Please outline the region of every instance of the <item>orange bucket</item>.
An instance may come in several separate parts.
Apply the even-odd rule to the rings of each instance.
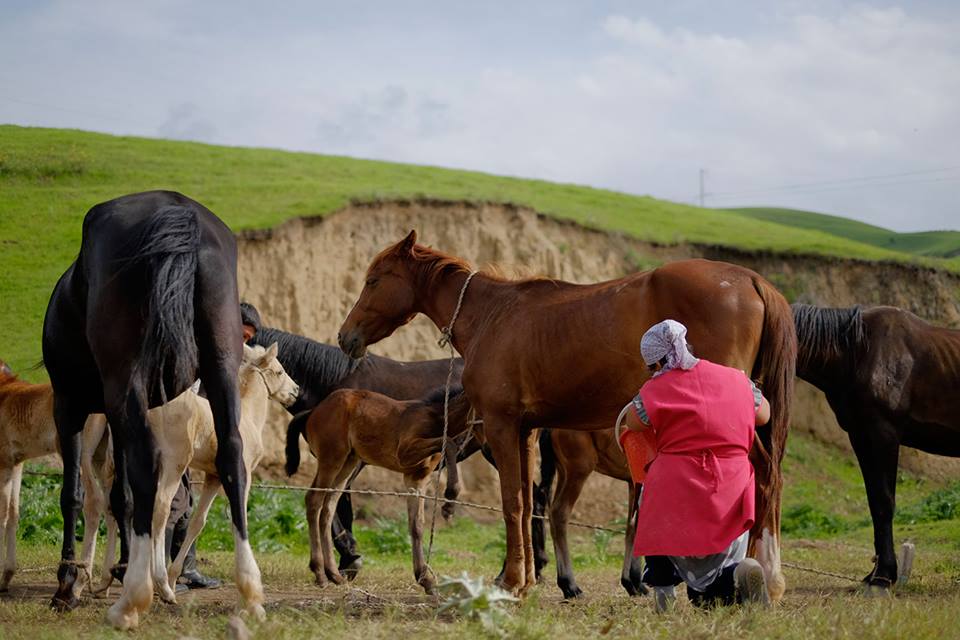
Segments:
[[[643,484],[646,474],[646,467],[655,455],[654,437],[651,428],[644,432],[634,431],[624,428],[620,436],[620,444],[626,456],[632,479],[635,484]]]

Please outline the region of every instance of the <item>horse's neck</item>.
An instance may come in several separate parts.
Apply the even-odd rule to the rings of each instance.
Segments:
[[[241,423],[248,421],[254,425],[262,427],[266,419],[269,398],[267,389],[262,376],[251,366],[244,366],[241,371],[240,377],[240,389]]]
[[[465,292],[463,288],[469,274],[462,272],[457,272],[441,278],[434,284],[431,291],[421,291],[417,298],[424,301],[420,311],[432,320],[439,330],[450,326],[462,291],[464,296],[453,328],[453,344],[460,353],[465,355],[469,350],[472,343],[502,304],[497,300],[503,296],[503,284],[479,273],[472,278]]]

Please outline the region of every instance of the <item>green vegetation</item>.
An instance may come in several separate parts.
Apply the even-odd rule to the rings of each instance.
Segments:
[[[940,638],[953,624],[960,610],[957,580],[960,575],[960,487],[903,476],[898,483],[897,541],[912,540],[918,547],[912,582],[898,589],[895,599],[867,598],[851,589],[853,582],[785,568],[789,588],[782,606],[770,611],[727,609],[705,612],[692,609],[681,594],[678,610],[669,616],[655,616],[650,598],[629,599],[619,587],[622,538],[571,529],[571,549],[579,583],[589,596],[581,602],[561,604],[554,580],[555,564],[548,565],[544,582],[519,604],[507,606],[499,627],[507,637],[544,638],[604,635],[610,637],[707,637],[721,640],[760,637]],[[356,581],[345,586],[317,588],[308,569],[306,530],[297,524],[304,518],[301,492],[270,492],[254,489],[251,495],[251,538],[256,547],[268,600],[266,623],[247,622],[257,636],[279,639],[313,637],[360,638],[429,637],[458,639],[496,637],[469,613],[438,612],[439,601],[424,597],[412,579],[408,545],[398,543],[407,528],[400,503],[365,502],[362,510],[369,515],[356,527],[366,565]],[[786,454],[783,561],[853,577],[866,575],[872,554],[872,535],[860,476],[852,457],[802,435],[793,434]],[[0,599],[0,624],[4,638],[129,637],[104,627],[105,601],[89,600],[67,617],[53,613],[45,606],[53,585],[59,536],[57,506],[56,479],[26,475],[23,490],[24,520],[21,524],[20,567],[27,570],[15,576],[11,596]],[[155,602],[137,637],[149,638],[222,638],[237,595],[232,586],[233,557],[225,499],[218,498],[199,546],[202,571],[227,580],[229,586],[174,608]],[[498,522],[475,522],[468,513],[438,527],[432,566],[440,576],[493,577],[503,556],[503,526]]]
[[[801,229],[809,229],[823,231],[835,236],[848,239],[882,248],[920,256],[944,257],[949,258],[960,256],[960,231],[931,231],[907,233],[900,233],[876,226],[842,217],[806,211],[778,208],[740,208],[726,210],[761,220]]]
[[[0,125],[0,251],[3,273],[0,279],[0,356],[21,372],[40,360],[39,341],[44,310],[53,285],[78,252],[81,220],[91,205],[128,193],[153,189],[178,190],[204,203],[236,230],[267,227],[296,216],[327,214],[355,200],[427,197],[445,199],[512,202],[602,229],[621,231],[646,240],[662,243],[695,242],[788,252],[808,252],[875,259],[910,260],[912,255],[822,231],[764,221],[731,211],[717,211],[580,186],[501,177],[480,173],[265,149],[231,148],[193,143],[114,136],[71,130],[28,128]],[[960,258],[931,262],[960,270]],[[43,372],[25,372],[26,379],[43,380]]]

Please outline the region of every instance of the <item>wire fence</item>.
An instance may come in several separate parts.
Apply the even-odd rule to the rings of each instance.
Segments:
[[[334,493],[338,492],[357,495],[382,496],[405,498],[416,497],[426,500],[452,504],[474,509],[497,513],[504,513],[499,507],[411,491],[405,492],[368,489],[342,489],[310,487],[264,483],[251,483],[251,489],[271,491],[288,491]],[[856,583],[863,581],[859,578],[787,562],[780,562],[783,567],[795,570]],[[621,535],[625,534],[626,530],[571,520],[565,523],[570,526]],[[61,478],[63,473],[35,471],[24,471],[25,475],[53,477]],[[21,572],[41,572],[57,568],[42,568],[22,569]],[[533,518],[549,521],[549,516],[534,514]],[[191,484],[202,485],[204,481],[194,480]]]

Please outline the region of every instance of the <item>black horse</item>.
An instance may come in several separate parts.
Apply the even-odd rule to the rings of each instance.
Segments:
[[[126,196],[94,206],[84,218],[79,256],[58,281],[49,302],[43,328],[43,354],[54,391],[54,413],[65,471],[60,503],[64,524],[62,559],[58,571],[59,586],[51,605],[64,610],[79,604],[74,588],[79,574],[75,558],[75,528],[79,506],[79,436],[88,414],[103,412],[109,419],[114,445],[116,479],[111,496],[111,509],[121,524],[128,519],[126,491],[132,496],[132,536],[129,541],[129,564],[120,601],[112,606],[107,616],[117,628],[133,628],[152,600],[152,581],[166,567],[154,566],[156,540],[151,539],[157,483],[157,458],[152,434],[146,423],[146,411],[185,391],[200,375],[213,412],[218,443],[216,464],[231,508],[237,551],[238,584],[249,611],[262,615],[262,587],[247,537],[245,470],[238,427],[239,409],[237,374],[243,351],[236,276],[237,251],[234,235],[226,225],[204,206],[176,192],[155,191]]]
[[[279,347],[278,358],[286,371],[300,386],[301,392],[296,402],[286,409],[294,415],[288,427],[287,458],[295,457],[299,465],[298,440],[311,410],[331,393],[339,389],[366,389],[399,400],[417,399],[445,384],[450,365],[449,358],[415,362],[405,362],[371,354],[357,360],[352,359],[336,347],[318,342],[309,338],[268,327],[258,327],[249,343],[267,346],[275,342]],[[344,493],[339,500],[333,525],[333,541],[340,556],[339,569],[345,575],[352,579],[362,566],[362,559],[356,548],[356,541],[352,533],[353,512],[350,494]],[[454,362],[452,384],[459,385],[464,361],[458,357]],[[243,312],[246,318],[257,311],[245,302]],[[456,493],[457,488],[448,484],[447,493]]]
[[[823,308],[795,303],[792,307],[799,341],[797,375],[823,391],[841,427],[847,432],[862,472],[874,528],[875,566],[863,581],[877,587],[888,588],[897,580],[897,564],[893,541],[893,520],[900,445],[940,455],[960,457],[960,377],[960,331],[934,327],[906,310],[889,307],[859,308]]]

